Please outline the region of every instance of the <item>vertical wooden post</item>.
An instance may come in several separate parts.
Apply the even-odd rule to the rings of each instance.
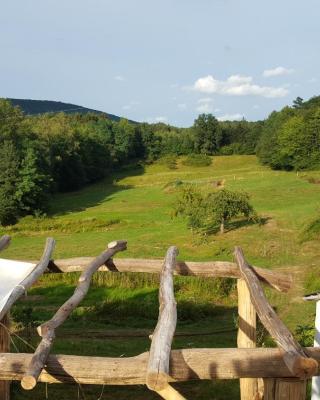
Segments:
[[[0,327],[0,353],[2,353],[9,352],[10,348],[10,337],[8,331],[5,327],[9,328],[9,318],[8,314],[2,319]],[[0,381],[0,400],[10,400],[10,382],[8,381]]]
[[[264,400],[306,400],[306,380],[301,380],[293,378],[287,378],[289,379],[282,378],[272,379],[264,379]]]
[[[292,379],[276,379],[275,392],[275,400],[306,400],[306,380]]]
[[[238,327],[238,333],[237,342],[238,348],[256,348],[256,312],[251,300],[249,291],[246,282],[242,279],[238,279],[237,283],[238,297],[238,314],[239,318]],[[258,379],[254,378],[240,378],[240,384],[241,400],[252,400],[259,399],[258,390]]]

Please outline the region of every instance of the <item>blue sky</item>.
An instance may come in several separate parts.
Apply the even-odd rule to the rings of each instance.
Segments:
[[[87,106],[139,121],[162,121],[181,126],[190,126],[200,112],[210,112],[220,119],[242,119],[255,120],[264,118],[272,111],[292,102],[298,95],[306,99],[314,95],[320,95],[320,0],[268,0],[90,0],[12,0],[1,3],[0,26],[0,96],[5,97],[56,100]]]

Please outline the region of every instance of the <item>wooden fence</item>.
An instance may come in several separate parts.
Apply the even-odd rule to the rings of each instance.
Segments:
[[[178,249],[173,246],[169,248],[164,261],[156,260],[112,258],[116,253],[126,249],[126,241],[118,241],[110,243],[105,251],[95,258],[86,257],[51,261],[54,239],[47,239],[46,247],[40,261],[32,272],[20,285],[15,288],[0,315],[0,400],[9,400],[9,381],[19,380],[24,389],[29,390],[35,387],[37,382],[118,385],[146,384],[149,389],[156,392],[164,399],[177,400],[185,398],[173,388],[172,382],[208,379],[240,379],[241,400],[255,400],[259,399],[272,400],[304,400],[306,396],[306,380],[319,373],[320,348],[302,348],[297,342],[268,302],[261,285],[262,282],[277,290],[287,292],[292,285],[292,279],[290,275],[250,266],[245,259],[242,250],[236,246],[234,255],[236,263],[226,262],[185,262],[177,261]],[[92,275],[99,270],[160,273],[159,300],[160,304],[158,321],[151,338],[150,351],[134,357],[121,358],[51,355],[50,351],[55,338],[55,330],[64,322],[85,296],[89,289]],[[215,349],[193,349],[171,350],[177,319],[176,301],[174,295],[173,274],[215,277],[232,277],[238,279],[238,309],[239,319],[237,348]],[[24,291],[32,285],[44,271],[54,273],[82,271],[73,295],[56,312],[51,319],[37,328],[41,340],[34,354],[9,353],[10,338],[7,330],[10,308],[17,301]],[[278,348],[256,348],[256,324],[257,316],[277,344]],[[8,245],[9,237],[2,237],[0,241],[0,250]]]

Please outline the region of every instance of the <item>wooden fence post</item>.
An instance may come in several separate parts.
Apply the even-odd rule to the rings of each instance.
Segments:
[[[8,314],[6,315],[5,315],[1,322],[0,329],[0,353],[5,353],[9,352],[10,348],[10,338],[8,330],[5,328],[9,328],[9,318]],[[10,400],[10,382],[8,381],[0,381],[0,400]]]
[[[238,348],[256,348],[256,312],[251,300],[249,291],[246,282],[242,279],[238,279],[237,283],[238,297],[238,315],[239,317],[237,342]],[[252,400],[259,399],[258,394],[258,378],[242,378],[240,381],[241,400]]]
[[[280,378],[274,379],[268,378],[264,380],[264,400],[306,400],[306,380],[301,380],[293,378]]]

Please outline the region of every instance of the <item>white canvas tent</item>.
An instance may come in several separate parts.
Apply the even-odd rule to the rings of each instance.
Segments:
[[[34,268],[36,264],[10,260],[4,259],[0,259],[0,312],[4,307],[10,295],[16,286],[19,286],[23,280],[27,277]]]

